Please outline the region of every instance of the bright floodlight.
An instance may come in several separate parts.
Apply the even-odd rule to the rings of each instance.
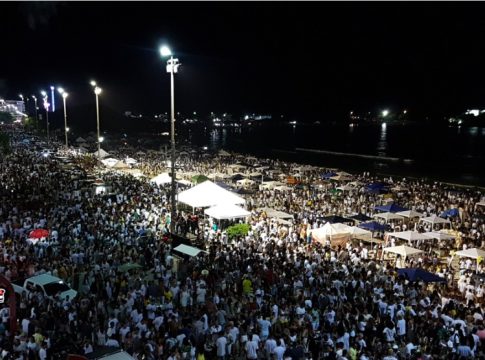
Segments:
[[[62,96],[64,99],[67,98],[68,94],[67,92],[62,92]]]
[[[90,83],[92,86],[96,86],[96,82],[95,81],[91,81]]]
[[[382,112],[382,116],[385,117],[389,114],[389,111],[387,110],[383,110]]]
[[[164,45],[160,47],[160,52],[161,56],[165,57],[166,56],[171,56],[172,54],[171,49],[170,51],[169,47]]]
[[[57,89],[60,94],[63,94],[64,93],[64,89],[61,87],[60,87]]]
[[[47,96],[47,94],[43,89],[41,92],[42,97],[43,96]]]
[[[35,101],[36,99],[36,98],[33,94],[32,97]]]
[[[68,127],[66,127],[65,131],[66,129],[66,132],[69,132],[70,128]]]
[[[102,91],[101,88],[97,87],[96,86],[94,91],[96,95],[99,95],[101,92]]]
[[[50,86],[50,89],[53,90],[54,90],[54,86]]]
[[[98,138],[99,142],[103,142],[104,141],[104,137],[101,136]]]

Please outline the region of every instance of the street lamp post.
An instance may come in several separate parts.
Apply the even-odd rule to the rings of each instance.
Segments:
[[[174,73],[178,73],[178,67],[181,65],[178,63],[178,59],[174,59],[170,49],[166,46],[162,46],[160,49],[160,53],[162,57],[170,56],[170,58],[167,62],[166,71],[170,73],[171,81],[171,206],[170,227],[170,231],[172,234],[175,233],[175,216],[176,212],[175,191],[175,163],[176,159],[175,152],[175,122],[174,99]]]
[[[63,99],[64,116],[65,126],[65,142],[66,150],[68,147],[68,132],[69,130],[67,126],[67,121],[66,102],[66,98],[68,97],[68,93],[63,90],[65,89],[61,88],[58,88],[58,91],[61,95]]]
[[[50,143],[49,130],[49,123],[48,110],[50,105],[48,101],[47,93],[45,91],[41,91],[41,95],[43,96],[43,102],[44,108],[46,112],[46,127],[47,137],[47,141],[48,145]]]
[[[35,111],[36,119],[36,123],[37,129],[39,125],[38,120],[38,113],[37,100],[36,96],[32,95],[32,97],[34,100]]]
[[[97,85],[95,81],[91,81],[91,85],[93,86],[95,95],[96,97],[96,108],[97,128],[97,135],[98,155],[98,159],[101,160],[101,156],[100,149],[101,149],[100,144],[101,140],[100,133],[99,113],[99,103],[98,96],[101,92],[102,90]]]

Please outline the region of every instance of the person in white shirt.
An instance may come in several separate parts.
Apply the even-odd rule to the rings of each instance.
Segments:
[[[225,337],[223,333],[221,333],[219,337],[218,337],[216,341],[217,355],[218,359],[225,359],[226,357],[226,348],[228,341],[226,337]]]
[[[284,354],[286,350],[286,347],[282,339],[280,339],[280,343],[279,345],[275,347],[274,352],[276,360],[283,360],[284,358]]]
[[[245,347],[247,358],[248,360],[251,359],[258,359],[258,342],[254,340],[255,339],[251,336],[249,336]]]
[[[272,359],[274,352],[275,349],[277,345],[276,341],[270,334],[269,336],[265,343],[264,347],[266,358],[268,360]]]

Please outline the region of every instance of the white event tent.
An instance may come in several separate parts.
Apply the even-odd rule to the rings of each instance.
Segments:
[[[150,180],[150,181],[155,183],[158,185],[169,183],[171,183],[171,178],[168,173],[162,173],[158,175]]]
[[[401,246],[387,247],[383,248],[383,252],[388,252],[397,254],[405,258],[412,255],[418,254],[423,252],[424,251],[414,248],[403,245],[399,245]]]
[[[456,256],[473,258],[474,259],[478,259],[478,257],[480,257],[485,258],[485,251],[477,248],[470,248],[472,249],[468,249],[456,252],[455,254]]]
[[[400,239],[407,240],[408,242],[415,241],[424,240],[428,240],[431,238],[423,233],[420,233],[416,231],[403,231],[401,232],[391,232],[387,235],[392,236]]]
[[[244,204],[245,200],[239,196],[215,184],[209,180],[208,180],[178,194],[178,201],[194,208],[199,207],[208,207],[221,204]]]
[[[425,216],[421,213],[417,212],[413,210],[405,210],[407,211],[398,212],[395,214],[408,218],[412,218],[421,217]]]
[[[204,213],[209,216],[218,220],[229,219],[243,218],[248,216],[252,213],[244,209],[239,206],[232,204],[219,204],[205,210],[204,209]]]

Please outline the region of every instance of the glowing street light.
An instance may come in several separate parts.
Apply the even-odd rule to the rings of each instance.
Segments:
[[[36,119],[36,124],[37,124],[36,126],[38,127],[38,113],[37,100],[36,96],[32,95],[31,97],[33,98],[34,102],[35,109]]]
[[[101,92],[102,92],[101,88],[98,87],[96,82],[91,80],[90,84],[94,87],[94,91],[96,99],[96,109],[97,129],[97,136],[98,142],[97,140],[98,146],[98,159],[101,160],[100,144],[102,140],[101,141],[102,137],[100,137],[100,132],[99,113],[99,102],[98,97]]]
[[[385,117],[389,114],[389,110],[383,110],[382,112],[382,116]]]
[[[65,126],[65,142],[66,150],[68,147],[68,132],[69,130],[67,126],[67,121],[66,102],[66,98],[68,97],[68,93],[64,91],[64,89],[60,87],[57,90],[61,95],[63,99],[64,114]]]
[[[55,88],[54,86],[50,86],[51,93],[52,103],[52,112],[55,112],[55,101],[54,92]]]
[[[42,90],[41,93],[41,94],[43,97],[43,102],[44,108],[46,112],[46,124],[47,142],[49,145],[50,140],[49,133],[49,121],[48,112],[50,104],[49,104],[47,95],[46,91]]]
[[[175,231],[175,215],[176,211],[175,194],[175,121],[174,98],[174,73],[178,73],[178,68],[180,65],[177,58],[174,59],[171,50],[165,45],[160,47],[160,56],[165,57],[170,56],[170,58],[167,62],[166,71],[170,73],[171,85],[171,204],[170,227],[170,232],[173,234]]]

